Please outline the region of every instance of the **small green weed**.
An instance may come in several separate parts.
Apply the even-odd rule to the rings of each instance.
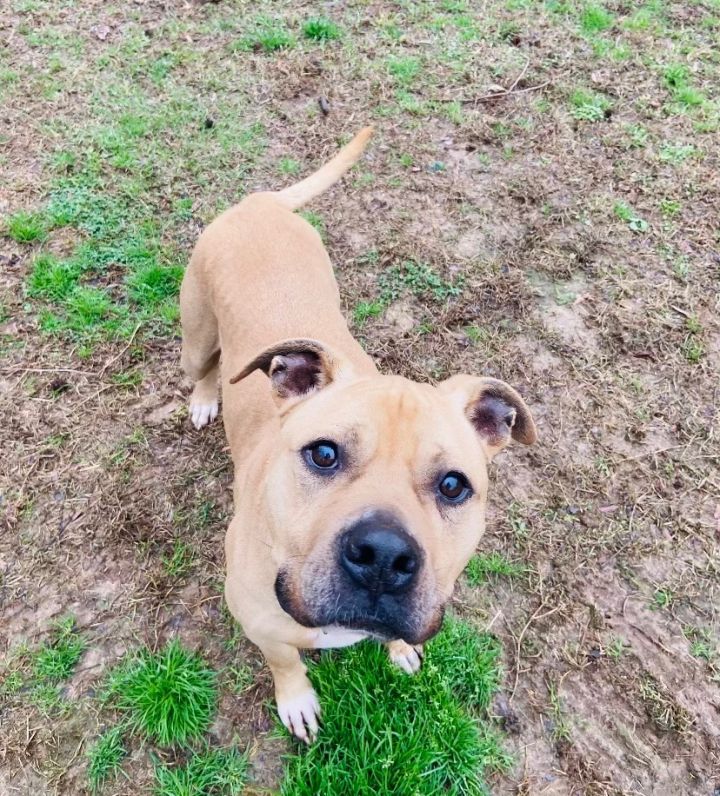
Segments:
[[[16,242],[26,244],[45,241],[47,237],[47,231],[44,218],[41,214],[20,211],[8,217],[6,221],[7,235]]]
[[[697,150],[692,144],[670,143],[665,143],[660,147],[659,154],[661,161],[670,163],[673,165],[678,165],[688,159],[697,155]]]
[[[248,765],[247,756],[234,749],[215,749],[207,748],[200,752],[195,752],[185,764],[174,766],[156,764],[155,770],[156,782],[154,792],[155,796],[232,796],[241,793],[247,781],[247,773]]]
[[[186,574],[192,567],[194,563],[194,555],[192,550],[184,541],[176,540],[173,545],[171,555],[162,557],[162,564],[166,574],[170,577],[175,578],[180,578]]]
[[[150,263],[130,273],[127,279],[128,293],[130,299],[141,307],[154,308],[168,299],[174,297],[178,294],[184,271],[181,266],[165,266],[154,263]]]
[[[340,28],[330,20],[324,17],[315,17],[307,20],[303,25],[303,32],[306,38],[312,39],[318,41],[327,41],[340,38],[341,34]]]
[[[682,208],[681,202],[665,198],[660,201],[660,210],[663,215],[669,218],[673,218],[679,214]]]
[[[34,259],[28,282],[28,292],[30,296],[57,301],[62,301],[75,289],[81,270],[77,263],[73,261],[60,261],[49,254],[40,254]]]
[[[629,651],[630,647],[624,639],[620,637],[613,637],[607,648],[607,655],[616,662]]]
[[[667,66],[663,73],[663,80],[673,99],[677,103],[684,109],[700,106],[705,103],[705,98],[703,94],[690,85],[690,73],[687,67],[682,64],[675,64]]]
[[[268,53],[293,47],[295,43],[294,38],[281,21],[264,18],[258,20],[253,31],[239,42],[240,49],[260,51]]]
[[[670,608],[674,603],[676,598],[674,592],[668,587],[656,589],[654,593],[650,608],[656,610]]]
[[[301,168],[301,164],[298,161],[288,157],[283,157],[278,161],[278,165],[277,167],[279,172],[284,175],[289,175],[293,176],[299,174]]]
[[[430,297],[438,301],[444,301],[451,297],[458,296],[462,291],[463,280],[459,277],[453,282],[442,279],[428,264],[411,261],[405,261],[399,265],[395,265],[380,275],[379,282],[381,290],[381,301],[387,304],[399,297],[403,289],[407,289],[413,294],[419,297]]]
[[[369,318],[376,317],[382,313],[386,306],[380,301],[360,301],[355,307],[353,311],[353,318],[356,325],[362,327]]]
[[[638,233],[645,232],[649,229],[649,225],[647,221],[638,216],[628,205],[623,202],[616,202],[613,208],[614,213],[616,217],[627,224],[631,231]]]
[[[52,640],[42,646],[33,656],[33,674],[39,681],[47,683],[57,683],[69,678],[86,647],[86,643],[76,630],[74,617],[69,616],[55,624]]]
[[[649,134],[646,128],[638,123],[633,125],[628,125],[626,128],[630,141],[630,146],[634,148],[642,148],[647,145],[649,138]]]
[[[511,760],[501,747],[495,731],[485,724],[479,724],[467,711],[483,710],[499,682],[499,644],[493,637],[478,634],[468,625],[449,616],[441,634],[427,645],[422,671],[413,678],[393,669],[383,648],[369,641],[345,651],[325,653],[319,662],[310,664],[310,674],[323,705],[323,729],[313,745],[290,759],[281,792],[285,796],[331,796],[342,793],[371,793],[380,796],[434,796],[439,793],[472,796],[486,793],[482,777],[484,770],[504,770]]]
[[[325,224],[324,220],[320,214],[310,210],[300,212],[299,215],[307,221],[312,226],[316,229],[323,241],[325,237]]]
[[[87,775],[91,790],[95,792],[99,790],[105,782],[116,775],[120,769],[122,761],[128,752],[123,743],[124,726],[117,726],[106,731],[100,735],[88,752],[88,762]]]
[[[559,695],[557,684],[548,680],[547,684],[550,706],[550,712],[552,719],[552,730],[553,738],[557,741],[569,741],[571,737],[570,728],[563,708],[561,699]]]
[[[500,553],[495,552],[488,554],[476,554],[467,565],[465,572],[469,586],[476,587],[487,581],[489,577],[497,577],[501,576],[514,577],[522,574],[523,569],[520,565],[509,560]]]
[[[120,710],[128,714],[129,727],[163,746],[186,743],[199,737],[208,727],[215,710],[217,699],[216,676],[199,655],[183,648],[177,638],[155,654],[144,648],[120,665],[109,677],[106,696]]]
[[[590,4],[585,6],[581,14],[580,21],[582,30],[585,34],[592,35],[599,33],[611,27],[614,21],[614,17],[601,5]]]
[[[595,122],[605,119],[609,114],[612,107],[612,104],[605,96],[582,89],[577,89],[570,95],[571,113],[574,118],[584,121]]]
[[[690,651],[692,656],[710,663],[717,656],[717,643],[713,638],[712,634],[708,629],[689,626],[683,629],[683,633],[690,643]]]
[[[393,76],[398,83],[406,86],[412,83],[419,74],[421,70],[421,63],[419,59],[414,57],[393,57],[387,60],[387,67],[389,74]]]

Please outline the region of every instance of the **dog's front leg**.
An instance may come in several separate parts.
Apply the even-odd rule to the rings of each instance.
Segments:
[[[302,660],[298,649],[292,645],[275,641],[262,641],[254,640],[265,657],[274,678],[276,701],[279,715],[286,728],[298,738],[308,744],[315,740],[319,727],[320,708],[317,696],[306,674],[306,668]]]
[[[386,644],[391,662],[408,674],[413,674],[419,671],[422,663],[423,653],[423,645],[417,645],[413,646],[402,640],[393,640]]]

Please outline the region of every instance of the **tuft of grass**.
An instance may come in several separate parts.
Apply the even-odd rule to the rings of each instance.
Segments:
[[[86,647],[86,642],[76,629],[74,617],[69,616],[56,623],[51,641],[47,643],[34,653],[33,660],[33,674],[40,682],[56,684],[69,678]]]
[[[41,254],[34,259],[27,287],[29,296],[56,301],[62,301],[75,289],[81,271],[77,263],[73,261],[60,261],[49,254]]]
[[[19,211],[6,219],[7,236],[19,243],[27,244],[32,243],[41,242],[47,239],[47,230],[43,216],[37,213]]]
[[[181,266],[165,266],[152,262],[134,271],[128,277],[127,282],[129,298],[137,304],[144,307],[153,308],[170,298],[174,298],[178,294],[184,271]]]
[[[248,756],[240,753],[234,749],[213,749],[207,748],[200,752],[195,752],[184,765],[172,766],[157,764],[155,768],[156,782],[154,792],[155,796],[232,796],[241,793],[247,781]]]
[[[173,545],[171,554],[162,558],[162,564],[165,571],[168,576],[174,578],[180,578],[186,574],[192,567],[194,562],[194,555],[191,547],[180,540],[176,540]]]
[[[585,6],[580,18],[581,27],[584,33],[591,35],[599,33],[611,27],[614,21],[614,17],[601,5],[590,4]]]
[[[371,793],[380,796],[476,795],[487,793],[482,779],[484,771],[506,769],[511,760],[501,747],[495,729],[474,717],[486,706],[499,681],[499,643],[491,636],[478,634],[465,623],[449,616],[440,635],[427,645],[422,671],[411,678],[392,668],[382,647],[370,641],[344,651],[325,653],[319,662],[310,664],[310,673],[323,705],[323,729],[313,745],[290,759],[281,792],[285,796],[329,796],[340,793]]]
[[[340,38],[341,34],[340,28],[330,20],[324,17],[315,17],[307,20],[303,25],[303,33],[306,38],[312,39],[318,41],[327,41]]]
[[[612,104],[605,96],[582,89],[577,89],[570,95],[571,113],[573,117],[579,120],[593,122],[601,121],[609,116]]]
[[[355,307],[353,311],[353,318],[356,325],[362,327],[369,318],[376,317],[382,313],[385,307],[385,305],[380,301],[360,301]]]
[[[147,738],[157,741],[160,745],[185,744],[201,735],[208,727],[215,710],[217,701],[216,676],[200,656],[184,648],[177,639],[173,639],[161,650],[155,653],[143,649],[119,666],[109,677],[106,697],[113,701],[117,708],[127,714],[130,727]]]
[[[293,47],[295,43],[294,38],[281,21],[265,17],[256,20],[253,30],[240,40],[236,45],[239,50],[253,50],[268,53]]]
[[[90,787],[93,792],[97,792],[105,782],[116,775],[120,769],[123,758],[128,754],[123,742],[124,726],[116,726],[100,735],[88,752],[88,762],[87,775]]]
[[[513,577],[518,576],[523,573],[523,568],[519,564],[512,562],[499,553],[491,553],[489,554],[477,554],[471,559],[466,568],[465,572],[469,585],[474,587],[478,586],[487,581],[489,577],[496,577],[500,576]]]
[[[438,301],[444,301],[451,297],[458,296],[462,291],[462,278],[457,278],[452,282],[443,279],[429,265],[408,260],[393,266],[381,275],[378,281],[381,289],[381,302],[387,304],[399,297],[405,288],[418,297],[430,297]]]
[[[392,75],[398,83],[406,86],[412,83],[419,74],[421,70],[421,63],[419,59],[414,57],[393,57],[387,60],[387,69],[390,75]]]
[[[645,232],[649,229],[649,223],[637,215],[628,205],[623,202],[616,202],[613,208],[614,213],[618,219],[626,223],[631,231],[638,233]]]

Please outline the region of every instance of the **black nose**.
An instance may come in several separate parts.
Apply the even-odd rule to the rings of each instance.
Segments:
[[[376,520],[364,520],[356,524],[348,530],[342,539],[340,557],[342,566],[356,584],[374,594],[389,593],[397,593],[408,589],[412,584],[421,566],[422,554],[415,540],[401,528],[391,523],[386,522],[380,523]]]

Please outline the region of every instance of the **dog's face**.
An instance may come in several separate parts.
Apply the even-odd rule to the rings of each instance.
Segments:
[[[392,376],[357,379],[349,368],[314,341],[288,341],[259,356],[234,381],[261,367],[268,375],[281,418],[281,433],[274,450],[264,452],[269,462],[262,500],[271,519],[272,553],[277,568],[276,593],[281,607],[299,623],[311,627],[336,625],[363,630],[383,638],[420,643],[439,631],[446,602],[483,532],[488,482],[487,463],[513,437],[528,444],[535,440],[535,427],[522,398],[503,382],[458,375],[435,387]]]

